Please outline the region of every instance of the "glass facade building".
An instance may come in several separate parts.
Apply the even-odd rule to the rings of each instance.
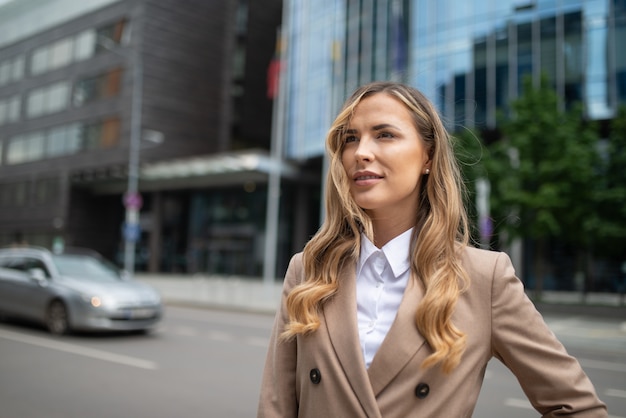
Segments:
[[[467,126],[493,128],[496,124],[496,114],[498,110],[506,111],[509,101],[520,94],[523,78],[530,75],[537,84],[543,74],[566,104],[582,102],[590,119],[606,119],[612,117],[619,102],[626,102],[626,94],[623,87],[625,73],[624,54],[618,46],[626,40],[626,17],[625,2],[612,0],[546,1],[515,0],[472,2],[418,0],[412,10],[411,54],[410,81],[435,101],[446,120]]]
[[[285,109],[288,115],[286,129],[287,158],[308,158],[322,155],[324,137],[336,110],[347,95],[359,85],[369,81],[390,79],[401,80],[418,88],[435,103],[451,131],[461,127],[496,128],[498,111],[507,111],[508,103],[520,94],[524,77],[531,76],[536,84],[544,74],[566,105],[581,101],[589,118],[596,120],[611,119],[620,103],[626,103],[626,54],[622,46],[626,43],[626,0],[413,0],[324,0],[311,5],[305,2],[287,1],[286,37],[289,53],[287,59],[288,97]]]
[[[470,127],[497,139],[499,114],[508,114],[511,102],[520,96],[525,78],[530,78],[536,87],[544,78],[558,95],[564,110],[577,103],[582,103],[586,118],[606,127],[626,98],[626,0],[326,0],[314,3],[286,0],[283,23],[287,54],[285,59],[286,99],[282,110],[285,114],[285,140],[286,159],[324,160],[324,142],[327,131],[341,104],[357,86],[374,80],[393,80],[405,82],[421,90],[437,107],[449,131],[454,132]],[[511,254],[521,273],[523,260],[518,246]],[[323,188],[324,164],[319,177]]]

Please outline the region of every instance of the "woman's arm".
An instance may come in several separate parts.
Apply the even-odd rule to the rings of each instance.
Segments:
[[[576,359],[568,354],[565,349],[545,323],[542,317],[525,293],[522,282],[516,277],[511,261],[506,254],[501,253],[496,260],[492,284],[492,345],[495,355],[514,373],[531,403],[544,417],[570,416],[596,418],[608,417],[606,407],[598,398],[591,382]]]
[[[280,339],[280,335],[283,331],[288,320],[288,316],[285,302],[287,296],[293,287],[301,280],[302,264],[302,254],[297,254],[291,259],[284,281],[280,307],[276,314],[263,373],[258,411],[258,418],[273,417],[295,417],[299,414],[296,396],[296,372],[297,352],[296,339],[285,341]]]

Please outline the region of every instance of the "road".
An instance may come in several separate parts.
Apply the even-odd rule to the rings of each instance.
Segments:
[[[206,417],[231,418],[255,416],[260,377],[273,317],[266,315],[168,306],[163,324],[152,334],[90,335],[76,335],[59,338],[48,335],[42,328],[14,322],[0,323],[0,418],[49,418],[178,417],[183,418]],[[595,384],[601,397],[609,405],[611,417],[626,417],[626,329],[622,329],[623,319],[603,319],[555,316],[546,318],[551,327],[572,353],[578,357]],[[537,417],[510,372],[495,360],[488,367],[482,392],[474,416],[484,418],[516,418]]]

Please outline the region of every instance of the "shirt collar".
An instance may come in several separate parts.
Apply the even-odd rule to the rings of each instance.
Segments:
[[[412,228],[395,237],[379,250],[363,232],[361,235],[361,247],[359,261],[357,271],[358,276],[363,266],[370,256],[379,251],[383,252],[396,278],[405,272],[410,267],[409,256],[409,252],[413,228]]]

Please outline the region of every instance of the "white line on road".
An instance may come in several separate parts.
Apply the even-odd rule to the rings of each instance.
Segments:
[[[154,370],[158,368],[157,364],[151,361],[90,348],[62,342],[13,332],[5,330],[0,330],[0,337],[14,341],[74,354],[101,360],[149,370]]]

